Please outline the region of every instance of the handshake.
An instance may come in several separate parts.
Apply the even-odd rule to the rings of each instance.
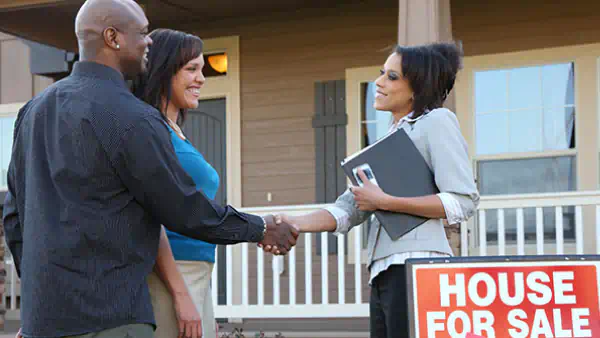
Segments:
[[[281,215],[268,215],[264,217],[266,224],[266,231],[264,235],[263,240],[258,243],[258,247],[262,248],[265,252],[269,252],[275,255],[286,255],[296,243],[297,239],[299,236],[299,230],[297,226],[290,223],[288,217]]]

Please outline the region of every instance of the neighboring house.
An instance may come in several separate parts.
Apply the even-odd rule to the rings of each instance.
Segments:
[[[211,0],[146,0],[142,2],[153,27],[175,28],[198,34],[204,39],[210,76],[202,90],[203,102],[185,126],[187,133],[220,172],[224,185],[217,199],[254,212],[292,211],[302,212],[316,208],[315,204],[330,203],[347,185],[338,164],[341,159],[369,144],[385,130],[390,114],[371,109],[373,82],[394,43],[412,44],[453,38],[462,41],[466,57],[449,106],[455,110],[468,145],[482,198],[480,214],[461,228],[461,255],[587,253],[597,253],[596,205],[600,204],[599,114],[600,2],[527,0],[482,1],[478,0],[383,0],[341,1],[319,0],[289,1],[265,0],[228,2]],[[242,245],[219,249],[219,262],[214,281],[218,316],[251,331],[261,329],[309,337],[368,337],[368,289],[364,259],[364,230],[356,229],[346,239],[325,235],[304,236],[290,258],[276,259],[258,254],[254,246]],[[0,30],[13,36],[3,35],[0,47],[0,192],[9,158],[11,128],[17,108],[52,81],[66,75],[77,49],[73,28],[74,16],[82,1],[36,0],[13,0],[0,5]],[[28,62],[29,46],[12,36],[53,46],[56,50],[33,44],[34,58]],[[226,57],[227,69],[221,68]]]

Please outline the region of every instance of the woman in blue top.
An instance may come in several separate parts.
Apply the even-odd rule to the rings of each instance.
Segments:
[[[180,127],[185,119],[187,109],[198,108],[199,92],[205,81],[202,69],[204,65],[202,40],[196,36],[173,30],[159,29],[149,33],[153,43],[148,54],[147,72],[134,81],[133,91],[136,96],[161,111],[171,134],[171,140],[175,151],[182,166],[195,182],[197,189],[201,190],[210,198],[214,199],[219,186],[219,176],[215,170],[186,138]],[[148,279],[157,325],[156,338],[193,337],[216,337],[215,321],[210,288],[210,280],[215,260],[215,245],[183,236],[163,228],[155,270]]]

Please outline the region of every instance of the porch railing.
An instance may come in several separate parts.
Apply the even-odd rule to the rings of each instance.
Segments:
[[[225,257],[219,257],[213,272],[212,287],[215,315],[219,318],[295,318],[368,317],[368,276],[365,265],[365,255],[362,227],[356,227],[346,236],[336,237],[337,250],[332,253],[329,249],[328,234],[302,234],[296,247],[285,257],[277,257],[264,253],[251,243],[225,247]],[[461,256],[545,254],[565,254],[600,253],[600,191],[518,195],[483,196],[477,214],[468,222],[461,224]],[[7,319],[18,318],[19,302],[19,285],[9,253],[6,261],[8,273],[4,304],[7,310]],[[323,205],[302,205],[296,206],[253,208],[242,208],[246,212],[261,214],[281,212],[293,214],[303,214],[323,207]],[[220,264],[225,264],[225,282],[220,282],[218,270]],[[315,246],[318,236],[320,240],[319,247]]]
[[[335,270],[330,268],[332,255],[328,255],[328,233],[302,234],[297,244],[286,257],[276,257],[269,254],[264,254],[262,250],[256,250],[255,257],[248,254],[250,243],[241,244],[241,278],[238,284],[241,289],[241,301],[234,305],[233,300],[233,269],[231,257],[234,249],[230,245],[226,250],[226,264],[227,274],[226,293],[227,297],[226,304],[216,304],[215,309],[215,316],[226,318],[276,318],[363,317],[368,316],[368,306],[363,296],[366,281],[363,275],[365,270],[362,257],[362,233],[360,227],[355,227],[348,236],[337,236],[337,251],[333,259],[337,266]],[[246,212],[262,215],[269,213],[303,214],[323,207],[326,205],[303,205],[301,206],[291,206],[241,209]],[[320,269],[313,268],[313,259],[316,255],[313,243],[318,235],[320,238]],[[271,257],[272,276],[271,285],[265,284],[265,257]],[[257,284],[249,286],[249,267],[253,258],[257,262],[256,266]],[[217,299],[219,284],[217,276],[218,265],[222,263],[217,261],[213,275],[212,284],[213,300]],[[282,286],[280,275],[285,261],[289,270],[286,277],[288,285]],[[318,280],[320,299],[318,303],[314,303],[313,287],[314,279]],[[346,250],[346,237],[353,239],[347,245],[353,247],[351,260]],[[353,300],[346,299],[348,284],[353,286]],[[298,302],[298,285],[302,285],[304,302]],[[269,303],[265,302],[265,294],[270,287],[273,300]],[[249,294],[253,292],[257,293],[257,302],[249,303]],[[296,273],[299,263],[304,264],[303,275]],[[337,289],[337,298],[330,297],[331,288]],[[287,295],[287,302],[283,303],[281,299],[282,291]],[[346,270],[353,271],[352,280],[347,277]],[[335,275],[337,282],[334,286],[329,279]],[[300,256],[297,248],[302,248],[303,252]],[[313,278],[319,273],[319,278]]]

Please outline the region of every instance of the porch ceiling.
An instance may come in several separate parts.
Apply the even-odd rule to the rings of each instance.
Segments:
[[[208,23],[230,18],[256,16],[278,12],[290,12],[307,8],[329,8],[336,7],[336,0],[256,0],[252,1],[230,0],[138,0],[145,8],[152,27],[170,27],[187,23]],[[84,0],[11,0],[7,6],[0,6],[0,31],[26,39],[50,45],[71,51],[75,51],[77,47],[73,27],[76,14]],[[352,2],[361,2],[361,0],[353,0]]]

